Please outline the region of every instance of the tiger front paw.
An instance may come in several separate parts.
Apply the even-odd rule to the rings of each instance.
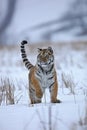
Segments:
[[[58,99],[54,101],[51,101],[51,103],[61,103],[62,101]]]

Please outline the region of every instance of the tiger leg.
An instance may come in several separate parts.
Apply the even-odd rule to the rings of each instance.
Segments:
[[[56,80],[54,84],[53,85],[52,87],[51,85],[50,92],[51,102],[54,103],[60,103],[62,102],[58,99],[57,98],[58,86],[58,84]]]
[[[41,103],[41,101],[43,94],[41,89],[39,85],[37,84],[33,85],[35,84],[32,85],[31,83],[29,86],[29,94],[31,102],[31,104],[40,103]]]

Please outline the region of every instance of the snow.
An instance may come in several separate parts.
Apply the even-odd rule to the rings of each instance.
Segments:
[[[46,90],[45,97],[43,97],[42,102],[41,104],[37,104],[33,105],[30,104],[30,100],[28,96],[28,79],[27,77],[28,73],[22,62],[19,49],[18,47],[10,49],[10,51],[9,52],[9,47],[5,47],[5,49],[0,49],[0,60],[1,58],[0,67],[0,78],[6,80],[6,78],[9,78],[10,82],[14,85],[15,85],[15,89],[14,93],[15,97],[15,104],[13,105],[6,105],[5,102],[0,106],[0,130],[53,130],[87,130],[87,84],[86,86],[87,78],[87,56],[87,45],[82,43],[83,44],[75,44],[71,45],[71,44],[66,43],[64,44],[55,44],[51,44],[54,50],[56,68],[58,76],[58,83],[59,85],[58,98],[63,102],[59,104],[54,104],[50,103],[50,95],[48,90]],[[39,45],[38,43],[37,46],[33,46],[35,50],[35,52],[31,51],[31,53],[28,53],[30,61],[34,64],[35,64],[36,55],[37,55],[36,51],[36,47],[37,47],[38,49]],[[69,81],[69,84],[65,85],[63,78],[66,80],[64,81]],[[1,86],[2,83],[0,79],[0,86]],[[73,91],[72,89],[71,87],[73,87]]]
[[[52,124],[53,130],[55,126],[56,127],[55,129],[64,130],[62,129],[69,130],[72,124],[78,122],[80,118],[79,115],[79,110],[80,108],[80,112],[81,116],[82,116],[84,109],[83,110],[84,106],[83,108],[84,103],[82,103],[82,98],[80,101],[80,105],[76,104],[75,103],[75,102],[70,100],[70,96],[68,97],[67,98],[68,102],[64,101],[60,104],[59,105],[43,104],[31,106],[21,105],[6,106],[2,106],[0,109],[0,129],[5,130],[24,130],[33,129],[31,130],[39,129],[43,129],[43,122],[47,130],[49,127],[49,118],[51,118],[52,122]],[[51,116],[53,117],[49,117],[49,110],[51,106]]]

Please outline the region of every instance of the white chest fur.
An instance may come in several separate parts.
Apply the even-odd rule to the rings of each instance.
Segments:
[[[48,73],[50,74],[44,73],[40,72],[42,73],[36,74],[37,79],[38,78],[41,88],[43,91],[47,88],[48,88],[54,83],[53,72]]]

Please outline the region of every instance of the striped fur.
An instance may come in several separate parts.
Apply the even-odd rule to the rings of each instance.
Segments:
[[[33,66],[27,58],[25,50],[25,44],[27,44],[27,41],[22,41],[21,44],[21,53],[23,61],[27,69],[30,70],[29,73],[29,95],[31,102],[31,104],[36,103],[41,103],[41,100],[44,92],[46,88],[48,88],[50,93],[51,102],[54,103],[60,103],[61,101],[57,99],[58,85],[56,72],[54,64],[54,56],[53,51],[51,47],[49,47],[45,49],[38,49],[37,61],[35,66]]]
[[[34,66],[29,62],[29,60],[27,58],[25,50],[25,44],[27,44],[27,41],[22,41],[21,44],[21,54],[23,61],[25,65],[28,70]]]

